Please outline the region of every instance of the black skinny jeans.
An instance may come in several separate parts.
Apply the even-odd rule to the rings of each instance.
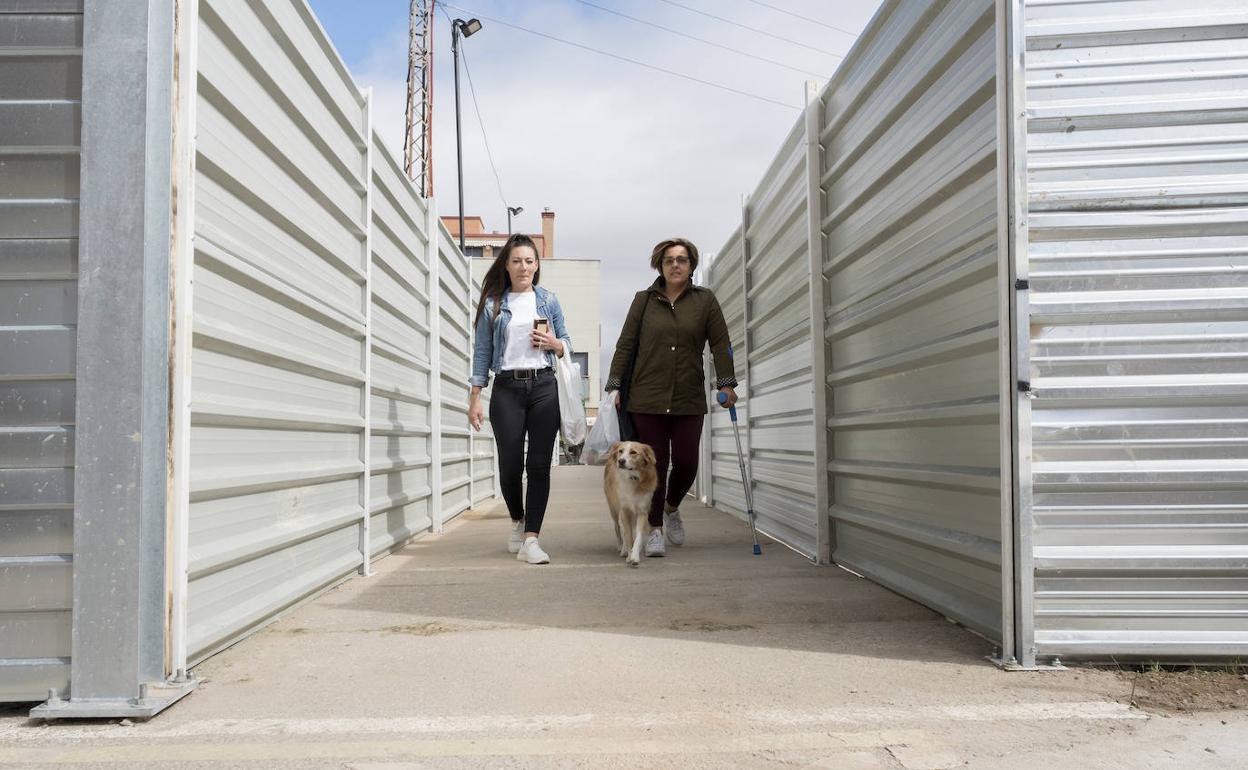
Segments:
[[[495,379],[489,407],[489,414],[496,441],[501,490],[512,521],[525,521],[525,532],[540,533],[549,496],[552,455],[561,420],[556,377],[552,369],[540,371],[534,380],[515,380],[509,372],[500,373]],[[523,493],[522,475],[527,466],[528,483],[527,495]],[[528,435],[528,454],[526,463],[524,441]]]

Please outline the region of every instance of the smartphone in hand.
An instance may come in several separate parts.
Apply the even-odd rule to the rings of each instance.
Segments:
[[[549,329],[549,322],[547,318],[535,318],[533,323],[535,331],[539,331],[543,333],[548,333]],[[540,344],[535,343],[534,347],[541,348]]]

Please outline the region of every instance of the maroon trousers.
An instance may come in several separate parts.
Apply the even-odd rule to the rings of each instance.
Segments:
[[[665,500],[673,507],[677,507],[691,488],[695,480],[698,468],[700,438],[705,415],[679,415],[630,413],[640,441],[649,445],[655,451],[658,482],[648,520],[651,527],[661,527],[663,523],[663,504]],[[669,461],[671,465],[670,480],[668,476]]]

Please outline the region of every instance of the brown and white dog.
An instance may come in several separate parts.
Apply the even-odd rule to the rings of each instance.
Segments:
[[[637,442],[617,442],[609,449],[604,474],[604,489],[615,527],[620,556],[625,557],[630,566],[639,566],[645,533],[648,526],[648,516],[653,495],[657,486],[656,456],[650,446]]]

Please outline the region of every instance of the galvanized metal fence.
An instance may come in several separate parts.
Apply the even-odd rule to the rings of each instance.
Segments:
[[[82,11],[71,3],[27,4],[24,14],[0,12],[0,206],[0,701],[46,692],[45,683],[68,681],[71,635],[76,366],[78,216],[82,72]]]
[[[747,449],[762,529],[811,558],[835,561],[932,606],[987,634],[1001,635],[999,387],[994,6],[991,0],[957,0],[947,3],[887,2],[823,92],[808,94],[808,106],[745,206],[742,225],[712,264],[710,281],[729,314],[734,343],[744,352]],[[734,451],[725,415],[713,415],[710,496],[719,506],[741,509]]]
[[[371,95],[359,89],[303,0],[130,2],[0,2],[0,38],[22,50],[0,57],[0,147],[15,160],[0,167],[0,279],[0,346],[0,700],[39,700],[69,688],[73,703],[50,699],[41,716],[147,715],[186,691],[188,668],[289,609],[417,536],[495,493],[492,433],[468,434],[467,417],[472,291],[469,266],[428,201],[420,198],[372,126]],[[140,684],[163,684],[177,682],[165,700],[138,698]],[[92,141],[83,143],[83,213],[78,216],[79,125]],[[78,279],[79,234],[88,281]],[[75,422],[89,427],[75,450]]]
[[[1028,520],[1034,566],[1025,571],[1024,601],[1034,607],[1035,627],[1022,644],[1042,656],[1192,658],[1248,655],[1248,6],[1241,2],[1028,3],[1026,18],[1026,228],[1020,234],[1031,292],[1019,325],[1026,335],[1022,368],[1031,387],[1019,416],[1031,437],[1022,514]]]
[[[1241,3],[1114,0],[1109,2],[993,0],[886,1],[826,87],[813,98],[744,208],[742,223],[710,265],[708,282],[723,304],[742,369],[746,450],[762,529],[796,550],[846,566],[1001,642],[1002,662],[1029,667],[1061,656],[1201,659],[1248,654],[1248,475],[1245,252],[1248,212],[1244,146],[1248,12]],[[744,504],[727,416],[714,413],[699,494],[739,514]]]
[[[265,3],[200,0],[198,29],[194,207],[193,360],[190,364],[188,662],[198,661],[298,601],[355,571],[368,572],[368,562],[423,531],[439,531],[445,521],[474,504],[493,495],[490,433],[470,439],[467,416],[472,304],[469,266],[428,201],[421,199],[372,126],[370,95],[357,87],[305,3],[299,0]]]
[[[748,394],[748,369],[741,357],[745,355],[745,296],[743,274],[743,246],[739,229],[729,240],[710,264],[706,284],[715,291],[727,324],[733,346],[739,395]],[[709,449],[709,463],[702,463],[699,476],[705,480],[704,496],[719,509],[745,516],[746,504],[736,457],[736,446],[729,415],[712,407],[707,419],[708,440],[704,442]],[[748,457],[750,402],[745,398],[738,407],[742,446]],[[707,366],[712,366],[708,355]]]
[[[838,562],[1001,641],[1003,658],[1029,666],[1053,656],[1202,658],[1248,654],[1248,356],[1246,170],[1248,12],[1240,2],[1153,0],[888,0],[827,86],[815,94],[742,211],[742,222],[706,271],[730,326],[742,396],[743,437],[762,530],[815,560]],[[422,532],[495,493],[492,439],[466,431],[472,275],[429,203],[417,196],[371,126],[371,109],[302,0],[98,0],[1,3],[0,104],[0,474],[0,700],[38,699],[72,681],[77,710],[50,701],[48,715],[146,714],[139,684],[179,681],[191,665]],[[728,415],[712,411],[699,492],[725,510],[745,512]]]
[[[811,281],[810,181],[816,160],[808,146],[805,121],[799,121],[787,138],[760,185],[742,209],[742,225],[711,263],[708,283],[721,303],[734,347],[739,396],[743,399],[738,409],[743,450],[749,458],[749,474],[759,529],[813,559],[827,559],[827,523],[814,512],[822,507],[826,486],[819,478],[826,473],[826,455],[810,425],[823,419],[823,403],[816,404],[814,378],[824,357],[812,355],[812,295],[822,283]],[[708,417],[710,454],[704,494],[720,507],[740,515],[746,510],[733,429],[728,413],[714,408]]]
[[[888,3],[831,83],[825,97],[824,232],[828,235],[822,270],[827,279],[826,335],[832,346],[827,378],[832,394],[829,425],[833,442],[831,511],[836,530],[835,560],[996,639],[1001,637],[1001,446],[997,211],[996,64],[992,0],[956,0],[950,3]]]
[[[192,288],[178,301],[192,305],[193,360],[178,376],[190,378],[189,456],[174,468],[190,474],[188,533],[187,656],[192,665],[303,597],[360,568],[368,539],[367,482],[370,260],[370,150],[367,102],[343,67],[324,53],[309,14],[294,3],[258,4],[204,0],[199,5],[195,118]]]

